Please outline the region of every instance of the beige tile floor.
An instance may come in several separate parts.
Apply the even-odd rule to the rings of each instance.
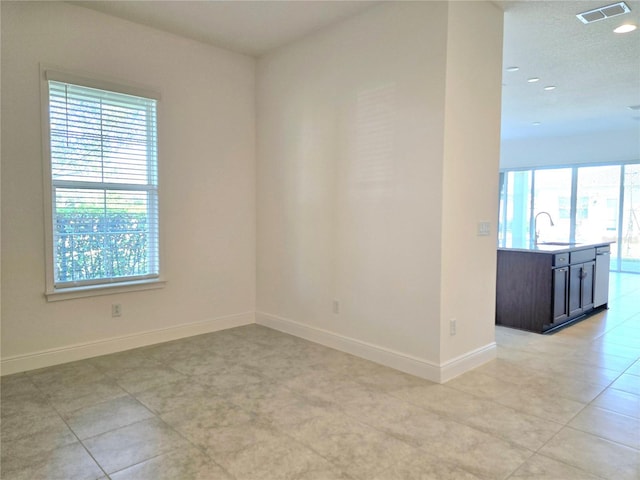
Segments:
[[[549,337],[497,327],[498,358],[441,386],[266,328],[253,325],[2,378],[1,405],[1,479],[111,479],[115,480],[264,479],[330,480],[335,479],[558,479],[640,479],[640,275],[612,275],[610,309]]]

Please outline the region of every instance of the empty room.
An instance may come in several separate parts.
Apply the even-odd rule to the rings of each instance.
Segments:
[[[640,30],[640,2],[545,1],[1,1],[1,51],[1,403],[0,479],[182,480],[640,479]]]

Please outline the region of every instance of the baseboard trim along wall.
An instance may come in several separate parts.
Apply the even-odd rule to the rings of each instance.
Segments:
[[[493,343],[446,362],[441,365],[425,360],[325,330],[309,326],[296,321],[261,312],[256,312],[256,323],[286,333],[347,353],[438,383],[443,383],[459,375],[496,357],[496,345]]]
[[[484,346],[460,356],[445,362],[440,367],[440,383],[444,383],[468,371],[496,358],[497,352],[496,343],[493,342]]]
[[[31,370],[118,352],[178,339],[255,323],[255,312],[245,312],[192,323],[116,337],[96,341],[73,345],[5,358],[0,361],[0,375],[6,375]]]

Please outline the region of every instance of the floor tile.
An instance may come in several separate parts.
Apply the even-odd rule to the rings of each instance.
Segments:
[[[161,363],[147,356],[142,348],[133,350],[108,355],[106,355],[90,359],[89,362],[103,373],[113,378],[118,378],[123,374],[132,369],[141,368],[148,368],[161,367]]]
[[[165,424],[156,418],[152,418],[84,440],[84,444],[103,469],[108,473],[115,472],[170,451],[188,447],[188,442]]]
[[[107,378],[94,382],[78,384],[63,390],[59,390],[49,395],[49,401],[54,408],[62,413],[70,412],[82,408],[89,407],[102,402],[120,397],[128,395],[113,379]]]
[[[303,401],[303,397],[294,393],[294,392],[280,384],[274,382],[266,381],[264,382],[251,384],[241,389],[230,392],[226,399],[235,405],[248,412],[254,415],[268,416],[272,414],[287,410],[288,406],[294,403]]]
[[[138,349],[146,358],[159,363],[167,363],[177,358],[181,358],[188,357],[193,352],[193,348],[189,348],[186,341],[188,339],[180,339],[182,340],[177,340],[154,345]]]
[[[354,380],[367,386],[378,390],[387,391],[392,391],[400,388],[404,388],[413,386],[417,386],[433,383],[424,379],[411,375],[386,367],[378,366],[370,362],[367,362],[374,367],[373,371],[368,372],[365,374],[354,375]]]
[[[67,390],[109,379],[101,372],[88,362],[71,362],[73,363],[64,364],[28,372],[27,374],[33,383],[42,391],[47,394],[61,393]]]
[[[509,478],[509,480],[597,480],[601,478],[592,475],[585,471],[553,459],[537,454],[531,457],[515,472]]]
[[[215,393],[224,392],[235,389],[244,387],[248,385],[261,382],[266,379],[257,375],[246,368],[238,366],[231,366],[233,367],[224,368],[216,372],[192,377],[194,381],[211,388]]]
[[[616,381],[611,384],[611,388],[624,391],[631,394],[640,395],[640,380],[637,376],[625,373],[620,376]]]
[[[44,415],[13,415],[2,419],[0,434],[3,447],[10,448],[9,443],[23,437],[28,437],[35,434],[43,432],[55,432],[53,431],[66,432],[68,429],[67,424],[63,421],[59,414],[54,412]]]
[[[482,411],[476,414],[460,418],[459,421],[480,430],[509,441],[516,445],[535,451],[541,447],[562,428],[562,424],[524,413],[493,402],[484,402]]]
[[[292,479],[317,480],[348,479],[346,475],[327,460],[303,445],[284,436],[275,433],[271,438],[265,439],[254,443],[244,448],[228,454],[215,457],[218,462],[222,465],[238,479],[264,479],[283,480]]]
[[[552,375],[548,375],[531,381],[530,383],[521,387],[526,390],[533,390],[537,392],[543,392],[547,395],[564,398],[587,404],[595,398],[606,388],[607,384],[600,384],[587,382],[574,378],[570,378]]]
[[[640,360],[638,360],[624,372],[627,374],[632,374],[630,375],[640,376]]]
[[[14,464],[9,465],[3,461],[2,468],[2,480],[94,480],[103,477],[104,473],[79,442],[50,450],[46,456],[39,458],[35,461],[21,466]]]
[[[308,399],[320,402],[333,402],[336,398],[335,393],[348,389],[365,389],[362,385],[343,373],[333,372],[320,369],[314,369],[304,374],[282,381],[283,385]]]
[[[599,338],[592,342],[586,349],[601,352],[604,354],[619,357],[624,357],[633,360],[637,359],[640,354],[640,347],[636,341],[630,342],[631,345],[620,343],[619,339],[607,337],[606,335]]]
[[[604,478],[615,480],[637,480],[640,476],[640,451],[610,441],[602,438],[567,427],[565,427],[539,451],[539,453],[576,467]]]
[[[195,447],[190,447],[183,450],[178,450],[155,457],[110,475],[112,480],[234,480],[223,469]]]
[[[568,424],[573,428],[620,443],[627,446],[640,450],[640,418],[636,418],[620,414],[594,406],[588,406],[583,410]]]
[[[64,422],[51,421],[52,417],[48,417],[49,420],[43,420],[39,428],[31,427],[35,432],[29,435],[19,435],[14,439],[7,441],[3,437],[2,448],[0,453],[3,469],[9,465],[17,462],[23,464],[40,459],[49,452],[57,448],[77,442],[77,438]]]
[[[162,418],[185,438],[194,444],[204,449],[213,455],[224,454],[237,451],[271,435],[272,428],[265,422],[259,422],[254,417],[238,407],[227,402],[218,401],[204,409],[199,408],[177,409],[163,414]]]
[[[46,416],[56,413],[47,400],[45,395],[38,393],[22,393],[2,400],[0,404],[0,414],[2,419],[17,415],[24,416]]]
[[[533,452],[505,440],[465,425],[450,421],[449,425],[441,435],[433,437],[423,444],[422,448],[426,451],[447,462],[452,463],[478,476],[488,478],[504,478],[520,466]]]
[[[637,395],[612,388],[608,388],[592,402],[592,406],[596,406],[625,415],[631,416],[636,418],[640,418],[640,395]]]
[[[555,396],[548,392],[540,392],[535,389],[523,387],[518,388],[511,388],[503,395],[495,400],[495,402],[526,414],[560,423],[565,424],[569,421],[586,406],[586,403],[579,402],[571,399]]]
[[[588,367],[597,367],[605,370],[604,373],[611,372],[608,376],[616,375],[609,380],[613,380],[633,363],[633,359],[628,357],[623,357],[607,354],[597,350],[587,350],[582,349],[569,353],[564,359],[568,361],[584,365]],[[584,377],[591,380],[593,377],[593,371],[584,369],[582,372]]]
[[[224,465],[223,459],[229,455],[233,455],[258,443],[273,442],[277,442],[281,433],[268,425],[257,423],[246,423],[210,428],[195,437],[195,443],[216,461]]]
[[[133,423],[153,417],[153,413],[148,410],[134,398],[130,396],[123,396],[74,411],[64,415],[64,419],[79,438],[84,439],[98,435],[105,432],[129,425]]]
[[[142,367],[129,370],[118,377],[117,382],[126,391],[133,394],[166,384],[184,378],[184,374],[178,372],[168,367]]]
[[[4,376],[0,378],[0,397],[2,401],[8,400],[9,398],[20,395],[38,395],[40,392],[28,376],[24,374],[16,374],[12,375]]]
[[[493,376],[485,374],[475,370],[473,370],[463,375],[455,378],[445,383],[449,387],[487,399],[495,399],[501,397],[513,389],[512,385],[505,381],[498,379]]]
[[[411,454],[404,458],[389,468],[377,474],[373,480],[479,480],[482,478],[464,470],[454,464],[445,462],[439,458],[423,452]]]
[[[451,418],[455,417],[464,418],[480,413],[486,404],[487,400],[466,392],[457,390],[446,385],[434,384],[428,385],[403,388],[390,392],[389,394],[412,404]]]
[[[334,464],[343,471],[357,478],[369,478],[373,475],[391,466],[396,462],[416,451],[415,448],[404,442],[398,440],[373,428],[362,424],[346,416],[337,414],[327,416],[317,417],[284,431],[309,447]]]
[[[156,414],[161,414],[179,408],[183,409],[199,405],[206,405],[209,401],[215,395],[212,389],[196,382],[191,378],[185,378],[165,384],[134,394],[139,401]]]
[[[197,375],[214,374],[222,369],[232,367],[234,363],[229,360],[209,352],[192,352],[188,355],[186,355],[182,358],[174,359],[167,362],[167,365],[179,372],[188,375]]]
[[[159,416],[169,425],[187,435],[192,428],[198,430],[251,422],[255,417],[241,408],[225,399],[217,396],[210,397],[206,404],[195,403],[195,405],[183,408],[178,408],[165,412]]]
[[[336,408],[325,403],[320,404],[304,398],[297,398],[292,403],[288,403],[282,408],[271,408],[267,411],[258,412],[260,421],[269,425],[279,430],[285,430],[293,428],[315,418],[325,417],[339,411]]]
[[[305,357],[301,358],[292,355],[288,351],[285,353],[271,353],[270,355],[262,357],[246,357],[240,360],[241,365],[250,371],[271,381],[285,381],[290,378],[306,374],[308,373],[313,364],[310,359]]]

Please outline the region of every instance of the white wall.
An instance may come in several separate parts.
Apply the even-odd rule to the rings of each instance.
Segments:
[[[490,350],[493,344],[493,287],[484,284],[495,277],[495,234],[481,239],[474,236],[477,220],[490,220],[495,227],[498,170],[502,12],[489,3],[400,2],[381,5],[339,25],[265,56],[258,61],[258,193],[257,321],[436,380],[452,375],[443,369],[473,352]],[[454,342],[442,337],[442,317],[455,313],[454,306],[473,300],[476,317],[465,307],[458,308],[461,324],[470,328]],[[444,242],[466,249],[458,261]],[[481,17],[464,18],[467,6]],[[340,301],[340,314],[332,312],[334,298]],[[471,101],[470,109],[458,98]],[[464,270],[464,282],[456,277]]]
[[[62,361],[252,321],[255,301],[255,136],[254,125],[255,59],[229,52],[64,3],[2,2],[2,347],[3,373],[48,363]],[[44,295],[44,229],[40,103],[39,62],[104,78],[145,85],[162,93],[159,109],[159,166],[164,259],[162,270],[168,282],[164,289],[46,303]],[[123,316],[111,318],[111,303],[122,303]]]
[[[441,363],[446,364],[494,342],[496,267],[496,240],[498,209],[498,176],[500,153],[500,140],[502,45],[502,13],[494,5],[484,2],[452,2],[449,7],[449,32],[447,46],[447,67],[442,225],[441,331]],[[492,234],[488,236],[478,236],[477,223],[490,222]],[[449,321],[456,319],[456,336],[450,335]]]
[[[260,322],[436,380],[444,380],[484,360],[492,353],[496,235],[476,237],[477,221],[495,222],[499,125],[501,12],[488,2],[390,2],[262,57],[255,72],[255,60],[63,3],[2,2],[2,373],[93,355],[253,321],[255,313]],[[95,76],[143,85],[159,91],[161,208],[166,284],[165,289],[47,303],[44,297],[44,253],[39,62]],[[449,316],[458,317],[458,336],[448,337]],[[122,303],[123,317],[112,319],[110,304]],[[254,147],[256,117],[258,126],[258,151]],[[340,313],[333,313],[334,299],[340,302]]]

